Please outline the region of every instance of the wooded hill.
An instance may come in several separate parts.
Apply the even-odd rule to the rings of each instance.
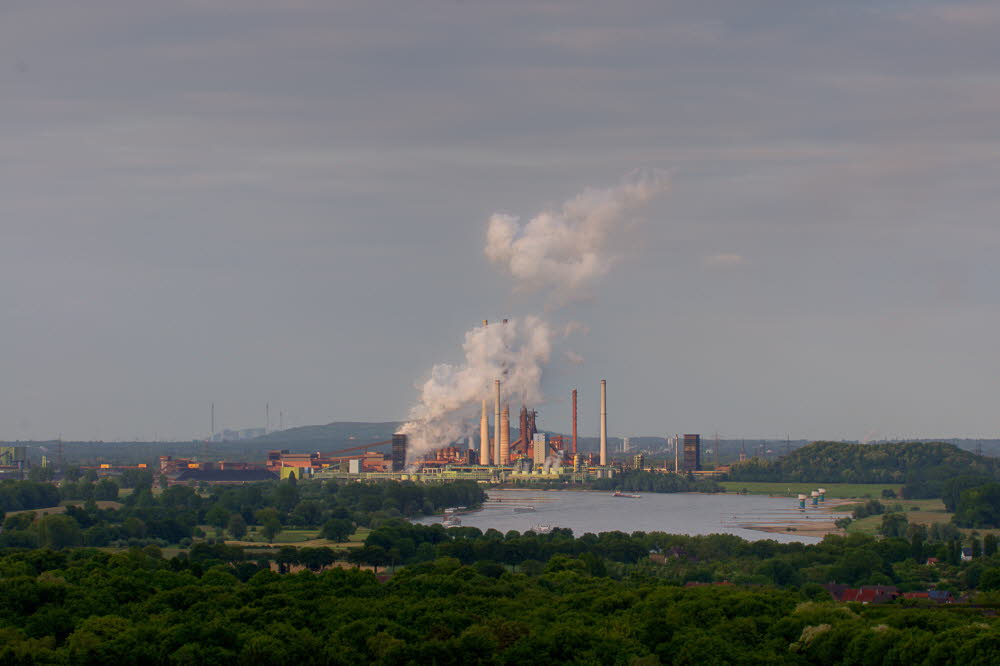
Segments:
[[[739,481],[767,481],[833,483],[897,483],[916,487],[930,484],[939,491],[945,480],[958,476],[997,476],[997,461],[993,458],[978,456],[953,445],[939,442],[920,442],[873,444],[869,445],[834,442],[815,442],[776,461],[771,461],[755,458],[732,466],[731,479]]]

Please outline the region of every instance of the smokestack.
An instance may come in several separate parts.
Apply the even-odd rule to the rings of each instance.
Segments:
[[[498,378],[495,382],[495,400],[494,423],[493,458],[493,464],[497,465],[501,464],[500,461],[501,417],[500,394],[500,381]]]
[[[679,434],[675,434],[674,439],[675,459],[674,472],[679,474],[679,447],[680,445]]]
[[[606,380],[601,379],[601,386],[600,402],[600,465],[603,466],[607,465],[607,413],[606,390]]]
[[[510,439],[510,420],[509,405],[504,404],[501,419],[500,444],[499,464],[506,465],[510,463],[510,453],[509,449]]]
[[[490,461],[490,450],[489,427],[487,408],[487,400],[483,398],[482,402],[480,428],[480,442],[479,461],[480,465],[489,465]]]
[[[533,444],[533,432],[529,425],[528,412],[526,405],[522,405],[519,416],[519,422],[520,440],[524,445],[523,452],[526,457],[530,457],[529,452],[532,448]]]
[[[577,390],[573,388],[572,393],[572,451],[573,455],[576,455],[578,451],[577,444]]]

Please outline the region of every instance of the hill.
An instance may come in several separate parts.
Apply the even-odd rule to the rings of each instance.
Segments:
[[[997,477],[997,459],[977,455],[961,449],[954,445],[940,442],[919,442],[876,444],[852,444],[837,442],[816,442],[799,449],[776,461],[767,461],[757,458],[733,465],[730,478],[736,481],[764,481],[832,483],[902,483],[910,488],[909,497],[940,496],[945,481],[953,477],[973,475]]]
[[[302,426],[269,433],[251,440],[255,444],[273,444],[276,449],[278,445],[293,444],[315,448],[315,446],[328,447],[333,444],[349,446],[352,441],[359,445],[369,442],[389,440],[403,423],[398,421],[382,422],[358,422],[344,421],[320,425]]]

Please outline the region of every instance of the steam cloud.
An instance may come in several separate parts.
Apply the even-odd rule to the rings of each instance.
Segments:
[[[586,287],[608,272],[613,262],[610,240],[625,230],[635,211],[668,188],[664,173],[654,172],[631,177],[617,187],[606,189],[588,189],[564,203],[559,212],[544,212],[522,225],[517,217],[495,214],[489,220],[485,253],[489,260],[503,267],[515,280],[519,291],[546,289],[559,300],[567,301],[581,294]],[[408,461],[478,432],[478,417],[482,399],[488,400],[492,414],[494,379],[501,379],[501,400],[538,405],[544,398],[541,386],[542,373],[552,354],[553,329],[539,317],[530,316],[467,331],[464,344],[465,361],[460,365],[436,364],[421,389],[420,401],[413,407],[401,431],[409,436]],[[585,326],[572,322],[561,335],[568,336]],[[582,357],[569,352],[568,361],[582,361]]]
[[[564,203],[560,211],[545,211],[523,224],[518,217],[497,213],[489,219],[485,252],[488,259],[501,267],[515,279],[517,291],[533,291],[549,288],[559,300],[569,300],[581,294],[587,286],[608,272],[614,260],[610,250],[610,239],[626,229],[631,214],[667,189],[668,183],[664,173],[654,172],[634,176],[619,186],[607,189],[588,189]]]
[[[438,364],[433,367],[430,378],[422,385],[420,402],[411,409],[408,421],[400,431],[409,435],[409,456],[418,456],[474,433],[478,426],[479,410],[483,399],[489,399],[491,412],[493,408],[494,380],[501,379],[501,400],[515,399],[530,405],[543,400],[541,381],[544,365],[548,363],[552,348],[552,332],[547,323],[536,317],[530,317],[475,328],[466,333],[464,345],[465,362],[461,365]]]

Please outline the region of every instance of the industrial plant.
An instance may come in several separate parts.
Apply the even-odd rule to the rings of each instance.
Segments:
[[[492,406],[485,399],[481,403],[479,438],[469,437],[457,442],[444,442],[442,446],[420,456],[411,455],[408,434],[396,433],[391,440],[373,443],[315,458],[307,466],[291,460],[292,454],[279,455],[268,465],[283,477],[296,473],[314,478],[333,478],[363,480],[393,479],[431,482],[461,479],[494,482],[521,480],[581,482],[614,475],[616,468],[608,464],[606,381],[601,381],[601,444],[599,454],[578,451],[577,390],[571,392],[572,418],[572,436],[551,435],[539,429],[537,411],[523,404],[518,411],[516,437],[512,434],[510,404],[501,401],[501,381],[494,380]],[[370,450],[391,445],[388,457]]]

